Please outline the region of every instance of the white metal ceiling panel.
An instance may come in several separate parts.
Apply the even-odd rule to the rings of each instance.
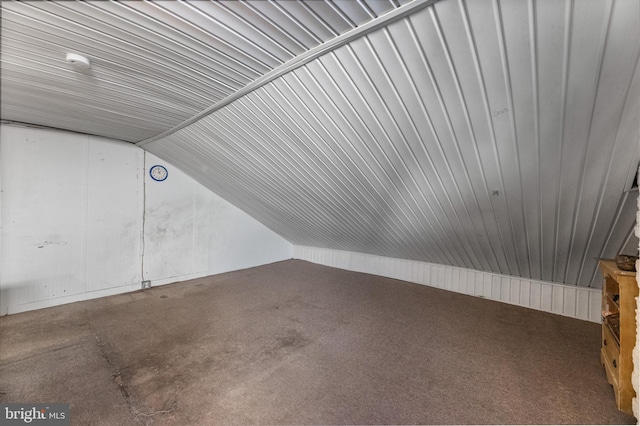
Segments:
[[[638,166],[639,69],[639,3],[632,1],[444,1],[348,43],[286,74],[177,132],[149,143],[145,148],[171,161],[296,244],[323,247],[427,261],[585,286],[596,285],[596,260],[630,246],[635,209],[627,188],[630,170]]]
[[[111,137],[136,142],[158,135],[235,93],[266,74],[314,48],[387,12],[397,9],[399,4],[385,0],[370,0],[347,5],[340,2],[276,2],[136,1],[2,1],[2,12],[2,119]],[[79,73],[64,61],[67,53],[83,54],[92,61],[91,70]],[[137,111],[129,120],[125,116],[131,110]],[[37,96],[19,96],[35,91]],[[59,98],[61,89],[67,96]]]
[[[479,0],[403,1],[387,0],[329,0],[321,1],[246,1],[2,2],[2,119],[96,134],[134,142],[174,164],[293,243],[431,262],[584,286],[598,285],[597,259],[637,248],[638,242],[632,231],[636,213],[637,190],[629,191],[640,157],[640,2],[633,0]],[[64,60],[65,52],[86,53],[95,65],[89,73],[77,73]]]

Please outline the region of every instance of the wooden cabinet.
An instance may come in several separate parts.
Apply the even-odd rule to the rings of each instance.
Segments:
[[[638,286],[635,272],[624,271],[617,268],[615,261],[611,260],[600,260],[600,267],[603,275],[602,298],[602,327],[601,362],[604,366],[609,383],[613,386],[617,406],[619,410],[632,414],[632,400],[635,396],[635,392],[632,386],[631,376],[633,369],[632,353],[636,339],[636,324],[635,320],[636,300],[638,293]]]

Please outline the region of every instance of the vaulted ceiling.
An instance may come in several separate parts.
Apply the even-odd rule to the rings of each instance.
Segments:
[[[109,137],[135,143],[171,163],[293,243],[438,263],[583,286],[597,285],[597,258],[638,250],[633,230],[638,192],[632,186],[640,155],[640,3],[636,0],[365,0],[327,0],[323,1],[246,1],[2,2],[2,121],[19,122]],[[90,70],[78,70],[64,60],[68,52],[86,55],[92,62]]]

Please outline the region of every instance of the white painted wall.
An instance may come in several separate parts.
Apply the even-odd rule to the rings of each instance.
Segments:
[[[244,268],[291,258],[292,245],[241,211],[206,189],[178,170],[164,163],[169,170],[169,178],[164,182],[153,182],[148,175],[149,165],[163,162],[132,144],[102,138],[57,131],[2,125],[0,129],[0,182],[2,186],[0,209],[2,224],[0,235],[0,314],[14,313],[140,289],[142,277],[157,285]]]
[[[144,280],[151,280],[154,285],[241,269],[291,258],[293,254],[293,246],[250,216],[210,191],[176,168],[147,151],[145,165],[147,171],[154,165],[163,165],[168,171],[168,179],[159,182],[152,179],[149,174],[145,172],[146,204],[144,223]]]
[[[0,163],[2,186],[2,223],[0,285],[0,313],[4,314],[107,295],[138,288],[141,271],[140,267],[142,212],[142,182],[143,152],[130,144],[90,136],[45,130],[30,129],[3,125],[0,129]]]

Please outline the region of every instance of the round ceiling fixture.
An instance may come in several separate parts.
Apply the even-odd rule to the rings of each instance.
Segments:
[[[78,54],[72,53],[67,53],[66,57],[66,61],[75,67],[79,68],[80,69],[86,69],[90,68],[91,65],[89,59],[86,57]]]

